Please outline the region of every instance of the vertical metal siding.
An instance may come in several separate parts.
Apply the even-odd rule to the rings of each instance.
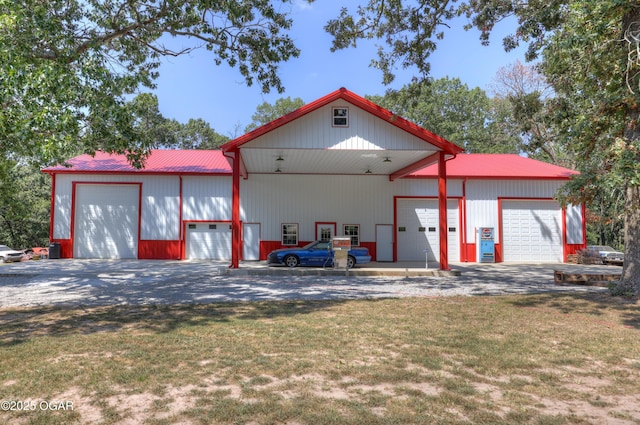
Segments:
[[[498,215],[498,198],[543,198],[548,199],[553,197],[564,182],[547,180],[512,180],[508,181],[496,180],[469,180],[466,187],[467,211],[467,240],[470,244],[476,240],[475,230],[479,227],[492,227],[496,230],[495,239],[500,241]]]
[[[274,130],[246,144],[245,148],[255,147],[281,149],[291,148],[304,149],[321,149],[334,148],[356,150],[385,149],[416,150],[424,150],[428,145],[422,140],[374,116],[347,102],[340,100],[332,104],[327,105],[300,118]],[[334,106],[349,108],[349,127],[332,127],[332,120],[331,111]]]
[[[205,220],[210,221],[231,220],[231,177],[223,176],[185,176],[183,179],[183,220]]]
[[[141,239],[158,240],[177,240],[179,236],[179,176],[154,176],[103,174],[59,174],[56,178],[56,187],[54,211],[53,239],[70,239],[72,196],[72,183],[75,181],[103,183],[118,182],[138,182],[142,183]]]
[[[566,216],[567,238],[567,244],[582,244],[584,240],[583,229],[583,224],[582,209],[581,205],[575,205],[569,204],[566,208]]]

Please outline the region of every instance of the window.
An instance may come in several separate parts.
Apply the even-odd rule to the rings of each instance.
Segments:
[[[349,236],[351,239],[351,245],[354,246],[358,246],[360,245],[359,234],[360,226],[358,225],[344,225],[344,234],[345,236]]]
[[[332,107],[332,125],[335,127],[348,127],[348,107]]]
[[[282,225],[281,239],[282,245],[298,245],[298,224],[287,223]]]

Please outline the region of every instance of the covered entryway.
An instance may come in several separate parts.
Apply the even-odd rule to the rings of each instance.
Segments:
[[[75,187],[75,204],[73,242],[74,257],[86,259],[137,259],[138,248],[140,184],[95,184],[77,183]]]
[[[200,222],[198,223],[188,223],[186,233],[186,259],[203,260],[231,260],[231,227],[229,223],[213,222]]]
[[[425,249],[429,251],[429,261],[439,262],[440,237],[438,201],[429,199],[398,199],[397,204],[397,251],[398,261],[425,261]],[[459,261],[460,256],[459,209],[457,200],[447,200],[447,231],[448,255],[450,261]]]
[[[504,200],[502,204],[502,233],[503,255],[504,261],[540,261],[563,262],[562,225],[562,209],[556,201],[538,200]]]

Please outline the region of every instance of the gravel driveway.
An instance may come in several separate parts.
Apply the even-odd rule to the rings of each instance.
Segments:
[[[487,265],[473,264],[452,265],[452,269],[461,270],[461,276],[439,277],[420,277],[296,276],[229,276],[221,274],[228,263],[182,261],[138,260],[41,260],[0,265],[0,308],[47,306],[94,306],[124,304],[131,305],[220,302],[225,301],[264,301],[269,300],[381,298],[415,296],[454,296],[520,294],[552,292],[602,292],[607,288],[588,286],[557,286],[553,280],[553,270],[561,268],[566,271],[581,270],[596,273],[620,273],[621,268],[613,266],[575,266],[563,264],[491,264]]]

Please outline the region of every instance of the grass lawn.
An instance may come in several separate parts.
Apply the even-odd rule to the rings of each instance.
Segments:
[[[318,302],[311,301],[74,309],[0,309],[0,398],[3,402],[0,423],[23,424],[319,424],[640,424],[640,301],[585,294],[492,297],[422,298]]]

